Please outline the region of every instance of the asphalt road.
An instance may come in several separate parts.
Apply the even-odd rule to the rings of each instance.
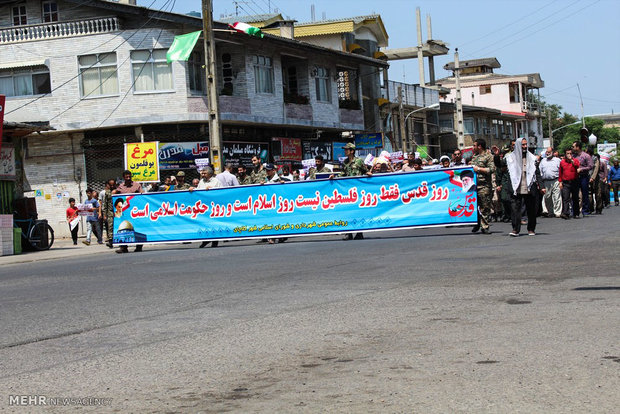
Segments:
[[[280,245],[259,245],[252,242],[222,243],[218,249],[197,249],[197,244],[150,248],[139,254],[116,255],[110,252],[0,267],[0,412],[63,412],[71,410],[118,412],[342,412],[611,413],[620,407],[620,235],[620,208],[611,207],[603,215],[576,220],[540,219],[537,237],[508,238],[509,224],[493,223],[491,235],[473,235],[468,228],[440,228],[368,233],[365,240],[345,242],[336,237],[297,238]],[[103,406],[15,407],[14,395],[112,399]]]

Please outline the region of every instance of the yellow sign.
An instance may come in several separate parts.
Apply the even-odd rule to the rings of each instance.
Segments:
[[[125,168],[132,172],[132,180],[136,182],[159,182],[159,165],[158,146],[159,142],[141,142],[137,143],[125,143]]]

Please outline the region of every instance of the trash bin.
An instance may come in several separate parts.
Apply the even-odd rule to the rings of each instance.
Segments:
[[[21,241],[22,237],[22,232],[21,228],[13,228],[14,233],[13,242],[13,246],[14,254],[21,254],[22,252],[22,245]]]

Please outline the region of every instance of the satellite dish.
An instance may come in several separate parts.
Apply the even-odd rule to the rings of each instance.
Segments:
[[[589,143],[589,145],[596,145],[597,141],[597,137],[593,134],[592,134],[588,137]]]

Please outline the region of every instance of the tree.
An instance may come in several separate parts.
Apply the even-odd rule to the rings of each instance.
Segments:
[[[567,125],[569,125],[579,120],[576,116],[562,111],[562,106],[555,104],[549,104],[542,99],[530,92],[529,95],[529,100],[538,104],[541,112],[545,115],[542,119],[543,135],[549,137],[550,126],[552,131]],[[555,149],[562,141],[566,133],[566,129],[561,129],[553,134],[553,141],[552,145]]]
[[[588,130],[589,134],[594,134],[597,138],[597,142],[602,144],[605,140],[610,143],[618,143],[620,140],[620,129],[612,127],[604,127],[604,121],[599,119],[585,117],[585,126]],[[560,152],[564,152],[566,149],[570,148],[573,142],[580,139],[580,131],[582,127],[581,124],[577,124],[568,127],[564,129],[564,135],[561,142],[556,147]],[[554,142],[555,140],[555,133],[554,135]]]

